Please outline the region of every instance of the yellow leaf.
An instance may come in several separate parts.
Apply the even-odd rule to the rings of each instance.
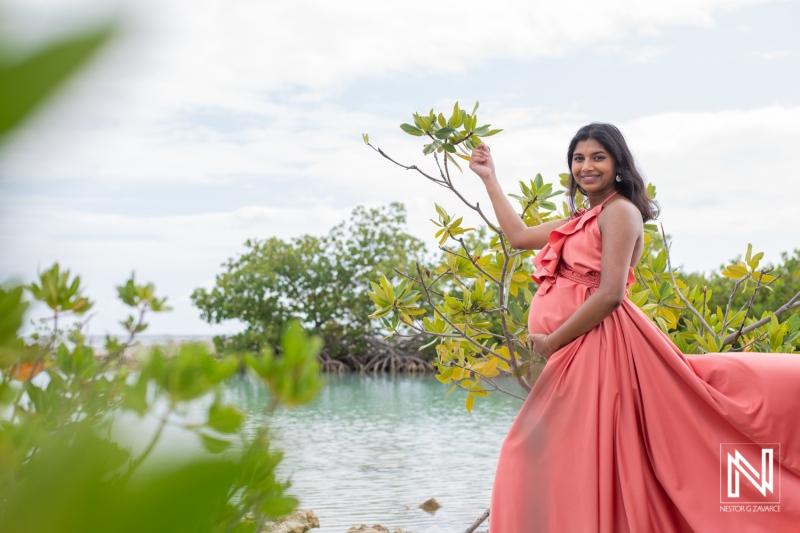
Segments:
[[[497,360],[497,367],[505,371],[510,371],[510,367],[508,363],[498,358],[493,358]]]
[[[729,278],[735,279],[739,279],[748,275],[748,271],[747,268],[738,264],[728,265],[728,267],[722,271],[722,275]]]
[[[471,393],[467,395],[466,402],[466,408],[468,412],[472,412],[471,411],[474,405],[474,395]]]

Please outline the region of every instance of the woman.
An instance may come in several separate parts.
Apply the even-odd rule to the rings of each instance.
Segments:
[[[568,194],[573,216],[527,228],[501,190],[489,148],[482,144],[473,151],[470,167],[483,180],[503,232],[515,248],[536,250],[534,279],[539,286],[531,304],[528,327],[534,350],[548,360],[503,443],[495,478],[490,515],[490,533],[575,532],[767,532],[800,531],[800,430],[797,425],[800,390],[800,355],[740,353],[685,355],[626,296],[643,249],[643,223],[655,217],[657,206],[646,197],[644,184],[621,132],[613,125],[594,123],[580,129],[569,145],[568,158],[571,174]],[[576,189],[588,198],[589,207],[575,211],[574,198]]]

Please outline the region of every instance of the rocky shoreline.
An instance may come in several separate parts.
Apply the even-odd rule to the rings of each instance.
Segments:
[[[277,521],[265,524],[259,533],[309,533],[312,529],[320,528],[320,523],[318,518],[312,510],[298,509],[291,514]],[[414,533],[410,530],[407,530],[397,527],[392,530],[385,526],[377,524],[370,526],[363,524],[350,527],[345,533]],[[441,506],[435,499],[431,499],[418,506],[427,512],[432,513]],[[474,533],[488,533],[487,529]]]
[[[297,509],[294,513],[278,521],[265,524],[260,533],[307,533],[313,529],[320,527],[320,523],[318,518],[312,510]],[[393,530],[381,525],[375,525],[369,526],[363,525],[350,527],[346,533],[414,533],[398,527]]]

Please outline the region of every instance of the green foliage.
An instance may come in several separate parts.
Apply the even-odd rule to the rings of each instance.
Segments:
[[[18,357],[18,353],[22,347],[22,343],[16,334],[22,324],[24,314],[29,304],[23,301],[23,287],[17,287],[6,290],[0,287],[0,365],[9,364]]]
[[[800,249],[795,249],[791,255],[783,251],[780,263],[765,265],[770,269],[770,275],[776,278],[769,286],[767,290],[756,291],[751,312],[752,316],[761,317],[766,312],[777,309],[792,298],[800,286]],[[713,308],[726,306],[729,295],[737,283],[737,279],[725,276],[723,272],[727,266],[723,264],[720,268],[720,272],[712,272],[708,274],[694,272],[685,274],[683,278],[688,285],[696,285],[707,288],[707,306]],[[737,290],[732,303],[734,308],[740,308],[746,304],[751,294],[747,294],[742,290]],[[740,256],[729,261],[729,265],[739,265],[743,261]],[[754,285],[754,279],[750,278],[740,289]],[[791,314],[798,314],[798,308],[787,311]],[[762,259],[755,254],[750,260]]]
[[[460,168],[453,155],[468,161],[471,150],[482,142],[481,137],[487,137],[492,136],[502,131],[501,129],[491,129],[491,124],[477,125],[478,118],[476,114],[479,106],[477,101],[471,114],[466,112],[456,101],[448,120],[443,113],[436,114],[432,108],[427,114],[413,113],[413,119],[414,125],[404,123],[399,126],[405,132],[410,135],[419,137],[426,136],[430,138],[431,142],[424,145],[422,151],[424,155],[435,153],[444,154],[446,161]],[[364,133],[363,138],[365,143],[369,144],[369,136]]]
[[[164,298],[156,298],[153,284],[137,285],[133,276],[116,290],[124,304],[132,308],[132,315],[121,323],[129,335],[126,342],[107,337],[106,354],[100,354],[84,344],[83,323],[77,321],[65,335],[58,323],[60,315],[73,319],[84,315],[92,306],[75,277],[56,263],[26,287],[0,288],[0,521],[3,531],[43,533],[144,532],[256,533],[266,520],[290,513],[298,501],[284,492],[288,486],[274,475],[282,455],[270,448],[267,427],[221,401],[220,386],[240,368],[249,369],[252,376],[270,389],[275,400],[269,409],[311,401],[322,385],[316,372],[320,340],[306,337],[297,325],[291,325],[285,347],[292,363],[256,372],[247,365],[247,354],[219,359],[201,345],[183,345],[172,355],[156,347],[135,373],[120,363],[120,356],[146,326],[145,314],[168,311]],[[13,60],[9,51],[0,47],[0,139],[7,135],[110,37],[111,29],[106,27],[57,42],[21,61]],[[195,434],[207,452],[177,457],[142,469],[167,424]],[[113,429],[126,411],[158,422],[146,448],[136,456],[125,442],[112,439]],[[28,344],[19,335],[25,310],[24,289],[52,311]],[[193,403],[213,396],[205,421],[186,420],[185,414]]]
[[[322,340],[318,338],[310,340],[305,339],[301,328],[297,322],[290,322],[283,335],[281,357],[275,357],[270,349],[265,349],[258,355],[247,355],[248,364],[269,386],[274,400],[290,407],[310,401],[318,392],[322,384],[318,379],[319,367],[315,357],[322,347]]]
[[[218,358],[202,344],[183,344],[171,353],[159,347],[149,350],[134,372],[120,362],[119,353],[101,355],[82,343],[82,334],[66,340],[52,319],[32,344],[25,345],[18,332],[27,303],[22,299],[22,286],[0,291],[0,344],[4,349],[0,364],[0,436],[0,522],[11,531],[256,531],[261,523],[293,511],[298,501],[284,492],[288,486],[274,475],[281,455],[270,448],[266,425],[249,422],[245,413],[222,401],[221,386],[228,380],[239,379],[237,370],[243,368],[267,387],[273,400],[266,413],[280,406],[294,407],[311,401],[322,387],[317,360],[321,339],[307,337],[298,323],[289,321],[283,340],[283,358],[273,358],[266,349],[260,357],[245,353]],[[88,300],[81,292],[79,280],[56,264],[26,288],[34,299],[47,303],[56,318],[57,314],[79,315],[86,307],[73,304]],[[143,327],[146,313],[167,311],[166,298],[157,298],[153,284],[137,285],[132,277],[117,288],[120,299],[140,317],[135,327],[128,328],[129,341],[118,346],[123,351]],[[142,468],[168,425],[194,434],[205,452]],[[121,415],[127,411],[157,423],[146,448],[136,455],[126,443],[111,437]],[[209,397],[215,398],[201,420],[186,419],[192,405]]]
[[[44,303],[57,314],[65,312],[72,312],[76,314],[82,314],[88,311],[94,304],[84,297],[80,285],[80,275],[70,279],[70,270],[61,272],[58,263],[39,275],[39,284],[34,282],[27,287],[31,292],[34,298]]]
[[[16,470],[19,480],[16,490],[3,490],[2,519],[5,531],[84,533],[92,532],[193,531],[213,531],[217,517],[225,512],[227,491],[235,478],[239,466],[235,461],[205,458],[185,463],[178,461],[171,468],[163,468],[133,483],[127,483],[108,475],[124,466],[128,454],[109,441],[98,436],[87,427],[73,435],[59,434],[43,442],[35,455]]]
[[[475,114],[466,114],[456,105],[449,121],[440,113],[414,114],[414,124],[401,124],[403,132],[432,140],[423,146],[423,155],[432,155],[438,172],[428,173],[416,165],[408,166],[396,162],[364,137],[365,143],[386,159],[453,192],[471,212],[475,212],[486,224],[476,229],[461,227],[463,217],[445,212],[437,203],[436,238],[444,255],[432,270],[419,265],[399,283],[384,278],[372,283],[373,312],[370,317],[379,320],[391,334],[423,333],[432,338],[430,344],[436,344],[438,380],[469,391],[465,408],[472,410],[475,399],[495,390],[505,392],[493,378],[502,374],[511,374],[529,391],[545,361],[531,352],[527,336],[528,310],[533,297],[530,286],[530,250],[514,250],[499,228],[486,217],[479,205],[466,199],[451,176],[448,162],[454,162],[445,144],[459,147],[459,155],[468,160],[468,150],[480,143],[480,137],[501,131],[477,126]],[[800,319],[794,311],[781,323],[778,316],[799,306],[800,250],[781,267],[758,268],[764,253],[754,253],[750,244],[744,258],[723,266],[722,273],[708,280],[696,275],[683,276],[671,267],[666,235],[653,224],[645,224],[644,254],[635,270],[637,280],[629,289],[629,299],[642,309],[685,353],[723,352],[733,350],[773,352],[796,352],[800,346]],[[553,200],[563,193],[538,175],[527,183],[520,181],[520,194],[508,195],[519,203],[521,218],[529,227],[570,215],[567,203],[563,198],[560,207]],[[566,189],[569,174],[559,175],[560,185]],[[646,194],[655,199],[657,189],[650,183]],[[575,202],[582,203],[584,199],[579,193]]]
[[[0,86],[2,90],[0,101],[0,138],[7,134],[28,116],[50,95],[100,50],[114,33],[112,26],[107,25],[93,30],[85,31],[50,44],[21,60],[17,60],[12,57],[11,51],[0,48]]]
[[[376,209],[356,208],[348,220],[336,226],[326,235],[321,237],[306,235],[287,241],[276,238],[245,241],[246,252],[224,264],[225,271],[217,276],[215,285],[211,290],[197,289],[192,295],[192,302],[201,310],[201,317],[212,324],[236,318],[248,325],[242,334],[217,339],[219,351],[233,351],[245,349],[260,353],[265,346],[278,346],[280,334],[290,320],[296,319],[323,338],[327,356],[356,355],[365,348],[364,339],[379,329],[367,317],[372,303],[367,295],[370,280],[382,276],[397,279],[394,269],[407,270],[415,260],[420,260],[424,247],[420,241],[405,231],[405,209],[401,204],[396,203]]]

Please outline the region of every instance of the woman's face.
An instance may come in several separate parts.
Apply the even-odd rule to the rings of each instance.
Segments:
[[[602,144],[591,138],[584,141],[579,141],[576,146],[572,157],[571,168],[573,176],[578,186],[589,194],[603,193],[607,191],[613,191],[615,187],[616,163],[611,155]]]

